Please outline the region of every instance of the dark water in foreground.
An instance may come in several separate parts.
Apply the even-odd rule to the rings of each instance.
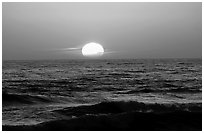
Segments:
[[[134,114],[138,118],[145,114],[143,118],[156,113],[172,113],[164,117],[178,116],[179,112],[186,115],[195,117],[195,123],[198,119],[198,124],[202,124],[198,116],[192,113],[202,112],[202,59],[139,59],[137,60],[76,60],[36,61],[3,61],[3,78],[2,76],[3,95],[2,124],[15,126],[20,125],[34,125],[45,122],[59,122],[63,125],[66,120],[76,121],[82,119],[92,120],[92,117],[104,120],[104,114],[110,122],[121,117],[121,119],[125,118],[125,121],[129,121],[129,117]],[[188,130],[189,126],[183,126]]]

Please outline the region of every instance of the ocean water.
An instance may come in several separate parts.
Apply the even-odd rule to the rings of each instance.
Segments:
[[[66,119],[74,119],[86,115],[100,115],[125,112],[132,110],[139,112],[167,112],[171,110],[181,110],[194,111],[201,110],[202,106],[202,59],[140,59],[118,60],[51,60],[29,61],[3,61],[2,90],[3,107],[2,112],[2,125],[34,125],[45,122]],[[113,106],[118,108],[112,109]]]

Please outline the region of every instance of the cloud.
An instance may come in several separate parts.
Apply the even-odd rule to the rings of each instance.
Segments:
[[[117,52],[115,51],[105,51],[104,53],[106,54],[115,53]]]
[[[109,49],[105,49],[104,52],[104,54],[109,54],[116,53],[118,51],[113,51]]]
[[[71,47],[69,48],[65,48],[53,49],[51,50],[59,53],[68,54],[80,54],[82,49],[82,47]],[[103,55],[108,55],[112,54],[117,53],[117,51],[113,51],[109,49],[104,49],[104,51]]]
[[[81,48],[63,48],[58,50],[62,51],[70,51],[81,50]]]

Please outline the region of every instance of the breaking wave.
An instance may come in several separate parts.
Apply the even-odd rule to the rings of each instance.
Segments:
[[[15,131],[22,130],[43,130],[47,131],[50,130],[54,131],[67,130],[87,130],[85,131],[92,130],[106,130],[104,131],[111,130],[116,130],[114,131],[123,130],[141,130],[145,131],[162,130],[202,130],[202,114],[201,110],[202,110],[201,104],[179,104],[173,105],[151,104],[147,104],[135,102],[129,101],[131,102],[126,102],[120,101],[122,102],[104,102],[93,105],[87,105],[76,107],[70,107],[59,110],[53,111],[62,115],[63,116],[72,116],[72,119],[66,119],[54,120],[50,121],[41,123],[36,125],[28,125],[12,126],[4,125],[3,128],[4,131],[15,130]]]

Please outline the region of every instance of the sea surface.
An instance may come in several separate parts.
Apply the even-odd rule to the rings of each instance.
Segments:
[[[166,112],[178,110],[193,112],[201,111],[202,105],[202,59],[125,59],[121,60],[111,59],[109,60],[51,60],[29,61],[3,61],[2,78],[2,98],[3,102],[2,106],[2,125],[18,126],[21,125],[35,125],[51,121],[75,119],[89,115],[98,116],[113,114],[118,114],[132,111],[148,113],[155,112]]]

